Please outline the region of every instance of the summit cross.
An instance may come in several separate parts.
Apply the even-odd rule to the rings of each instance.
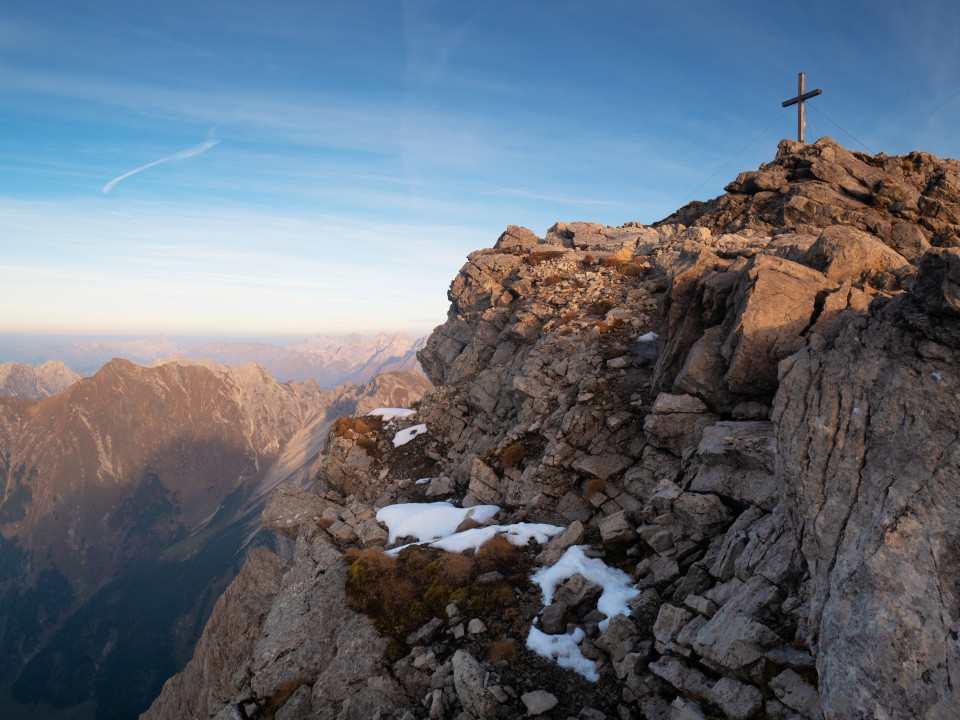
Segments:
[[[819,88],[809,92],[805,92],[805,73],[801,72],[798,75],[798,95],[792,99],[782,102],[782,107],[787,107],[796,104],[798,105],[798,140],[804,143],[805,113],[805,109],[804,102],[809,99],[821,94],[823,90]]]

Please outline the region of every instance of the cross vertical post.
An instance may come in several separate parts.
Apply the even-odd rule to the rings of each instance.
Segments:
[[[805,117],[805,101],[822,93],[822,89],[819,88],[808,93],[805,92],[805,73],[801,71],[798,75],[798,95],[792,99],[782,102],[782,107],[787,107],[794,104],[798,104],[798,140],[804,143]]]
[[[805,104],[803,100],[799,100],[798,103],[798,138],[800,142],[805,142]],[[800,71],[798,79],[798,97],[802,96],[805,91],[805,73],[801,72]]]

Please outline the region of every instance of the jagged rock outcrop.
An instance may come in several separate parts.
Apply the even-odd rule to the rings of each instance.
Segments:
[[[715,201],[691,204],[653,227],[558,223],[541,238],[526,228],[509,227],[493,248],[473,253],[451,286],[449,319],[432,334],[418,358],[437,386],[425,394],[413,415],[379,423],[362,418],[341,421],[333,432],[311,496],[287,487],[275,491],[269,525],[298,542],[298,556],[282,580],[298,599],[273,602],[272,629],[246,658],[237,658],[237,692],[198,716],[266,717],[282,683],[303,682],[275,715],[292,720],[327,711],[353,717],[343,694],[357,693],[368,716],[407,718],[547,717],[552,718],[941,718],[956,717],[958,607],[957,392],[960,337],[960,164],[919,153],[899,158],[850,153],[826,138],[812,145],[783,141],[775,161],[740,177]],[[582,553],[582,570],[560,584],[548,604],[524,575],[511,578],[509,611],[473,618],[457,602],[431,610],[410,636],[370,642],[360,659],[366,678],[351,670],[355,649],[330,628],[342,623],[366,638],[365,616],[341,614],[345,566],[332,562],[337,552],[373,552],[390,541],[375,512],[388,504],[437,498],[501,507],[493,523],[550,522],[565,529],[514,560],[548,568],[570,549]],[[597,605],[602,586],[588,577],[588,558],[630,571],[629,613],[606,618]],[[566,670],[538,655],[538,646],[576,645],[590,672]],[[345,656],[310,659],[314,636],[344,644]],[[414,553],[417,577],[447,560]],[[305,548],[320,548],[331,561],[320,570]],[[484,584],[506,581],[501,571],[484,575]]]

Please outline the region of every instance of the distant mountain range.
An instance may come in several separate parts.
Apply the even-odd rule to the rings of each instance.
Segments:
[[[86,341],[63,344],[52,343],[32,344],[0,342],[0,360],[21,364],[37,365],[57,360],[81,375],[89,375],[114,358],[122,358],[143,365],[173,357],[195,361],[211,360],[229,366],[237,366],[256,361],[280,382],[315,380],[322,388],[332,388],[343,382],[367,382],[378,373],[410,369],[420,371],[415,352],[424,345],[425,338],[415,338],[403,332],[393,333],[379,333],[367,339],[357,333],[336,337],[316,336],[285,346],[261,342],[215,342],[192,345],[174,341],[163,335],[127,341]],[[0,365],[0,395],[11,397],[40,397],[44,395],[18,395],[4,388],[4,365]]]
[[[57,718],[86,718],[94,705],[99,719],[135,717],[159,691],[161,683],[186,662],[213,603],[251,548],[264,543],[284,552],[259,521],[268,491],[282,481],[305,486],[335,417],[414,402],[430,384],[422,375],[409,371],[382,375],[365,385],[346,383],[333,390],[321,389],[316,381],[280,383],[255,362],[234,368],[174,361],[147,368],[118,358],[55,395],[39,400],[0,398],[0,700],[5,718],[35,717],[36,708],[51,705],[64,711]]]
[[[51,360],[35,367],[25,363],[11,362],[0,365],[0,397],[9,397],[28,400],[46,397],[53,395],[65,389],[83,376],[73,371],[60,361]]]

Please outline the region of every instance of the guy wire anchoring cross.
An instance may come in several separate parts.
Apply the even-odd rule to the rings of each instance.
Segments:
[[[798,140],[804,143],[805,113],[804,101],[823,93],[821,88],[805,93],[805,73],[801,72],[798,75],[798,95],[795,97],[782,103],[782,107],[787,107],[794,104],[798,104]]]

